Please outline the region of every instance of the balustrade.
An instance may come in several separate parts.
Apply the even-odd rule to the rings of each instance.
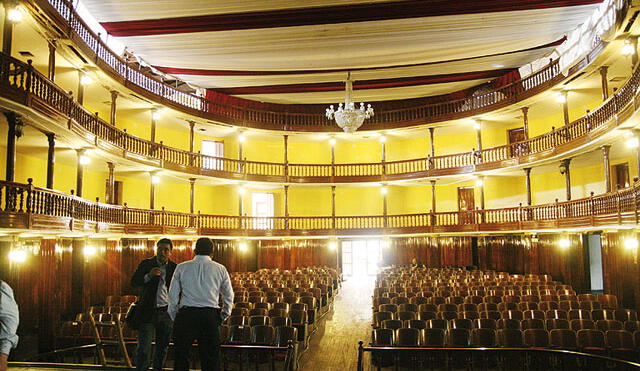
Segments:
[[[269,111],[225,104],[182,91],[161,81],[156,77],[140,70],[138,66],[133,66],[111,51],[98,35],[94,34],[78,15],[70,2],[61,0],[33,0],[58,23],[59,29],[68,30],[73,41],[84,43],[82,49],[88,54],[93,54],[97,64],[129,85],[134,85],[139,88],[152,99],[156,99],[173,107],[209,120],[221,120],[233,124],[261,128],[303,131],[336,131],[337,127],[325,117],[324,112],[313,113]],[[364,125],[363,129],[373,129],[394,128],[467,117],[511,104],[531,96],[561,81],[563,77],[557,59],[539,71],[512,83],[485,93],[462,99],[399,109],[380,110]],[[601,43],[578,65],[583,66],[602,51]]]
[[[382,230],[388,233],[427,233],[444,229],[452,232],[466,230],[470,227],[484,231],[501,230],[505,224],[541,221],[540,229],[550,228],[548,221],[561,222],[564,227],[571,226],[574,220],[597,216],[617,217],[620,223],[625,223],[622,219],[623,214],[632,217],[627,219],[635,223],[640,202],[640,183],[636,183],[632,187],[602,195],[564,202],[533,206],[478,210],[455,211],[398,215],[282,217],[260,217],[193,214],[163,210],[153,210],[125,207],[94,202],[56,191],[35,187],[31,183],[27,184],[0,181],[0,213],[30,216],[35,215],[117,225],[128,227],[168,227],[195,231],[199,234],[211,234],[222,233],[240,235],[247,233],[255,235],[288,234],[308,234],[317,231],[321,234],[362,233],[372,230]],[[576,222],[576,226],[585,226],[582,220]],[[591,226],[597,226],[593,220]],[[15,227],[6,225],[2,227]]]
[[[319,178],[323,181],[357,181],[361,178],[392,176],[413,177],[431,176],[430,171],[443,171],[458,172],[462,169],[484,164],[503,161],[518,157],[551,150],[559,145],[568,143],[591,133],[616,117],[618,113],[633,101],[640,82],[640,72],[636,69],[627,83],[598,108],[566,126],[542,135],[517,143],[475,151],[425,158],[378,163],[340,164],[287,164],[237,160],[207,156],[154,143],[131,135],[114,127],[75,102],[72,96],[60,88],[30,65],[0,53],[0,80],[4,94],[26,103],[25,94],[30,94],[71,120],[70,127],[81,135],[90,134],[127,152],[163,161],[165,165],[173,165],[185,168],[192,167],[206,171],[216,171],[216,176],[252,179],[258,179],[253,177],[269,177],[269,181],[285,182],[294,179]],[[159,83],[153,86],[154,91],[162,91],[166,85]]]

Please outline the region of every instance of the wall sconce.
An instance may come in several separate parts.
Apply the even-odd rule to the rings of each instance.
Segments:
[[[570,239],[566,238],[563,238],[559,240],[558,244],[561,249],[566,250],[571,247],[571,243]]]
[[[90,164],[91,160],[90,159],[86,154],[83,154],[79,156],[79,163],[82,165],[86,165]]]
[[[339,242],[331,240],[333,241],[330,241],[328,245],[329,249],[333,251],[337,249],[338,245],[338,243]]]
[[[93,81],[91,77],[86,73],[82,73],[80,80],[80,84],[84,86],[90,85]]]
[[[567,102],[567,93],[566,91],[562,91],[560,92],[559,92],[556,98],[556,101],[559,103],[563,104]]]
[[[633,45],[629,39],[625,39],[624,44],[621,50],[621,54],[625,56],[629,56],[635,54],[635,49]]]
[[[385,135],[382,134],[379,138],[380,143],[385,143],[387,139]]]
[[[563,161],[562,161],[559,166],[559,167],[560,174],[564,174],[563,175],[567,172],[567,167],[565,162]]]
[[[91,257],[95,255],[97,251],[95,247],[91,246],[85,246],[83,249],[83,255],[86,257]]]
[[[152,119],[155,120],[159,120],[162,114],[161,110],[156,108],[152,108]]]
[[[156,185],[160,183],[160,177],[156,175],[152,175],[151,178],[151,180],[152,184]]]
[[[335,138],[331,138],[329,139],[329,143],[331,146],[335,146],[336,142],[336,139]]]
[[[15,249],[17,250],[11,250],[8,255],[9,261],[17,263],[21,263],[25,262],[27,258],[27,254],[25,250],[19,249]]]
[[[387,195],[388,193],[388,188],[386,186],[382,186],[380,189],[380,193],[383,195]]]
[[[241,134],[238,135],[238,140],[240,143],[244,143],[246,139],[245,135],[241,133]]]
[[[23,14],[21,10],[20,6],[16,5],[16,6],[8,10],[7,15],[7,19],[12,22],[17,23],[21,21],[23,17]]]
[[[475,181],[475,186],[478,187],[482,187],[484,183],[482,178],[478,177]]]
[[[242,252],[246,252],[248,250],[248,246],[246,242],[244,241],[240,241],[238,245],[240,251]]]
[[[627,250],[632,251],[634,251],[638,249],[639,244],[637,238],[626,238],[624,242],[624,246]]]

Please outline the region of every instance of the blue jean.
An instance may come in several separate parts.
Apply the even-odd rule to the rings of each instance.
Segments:
[[[151,321],[151,322],[141,324],[138,331],[138,339],[135,358],[136,370],[147,370],[151,362],[151,345],[155,334],[156,345],[153,360],[153,370],[162,370],[166,358],[168,346],[172,330],[173,322],[168,314],[166,310],[161,310],[155,309]]]

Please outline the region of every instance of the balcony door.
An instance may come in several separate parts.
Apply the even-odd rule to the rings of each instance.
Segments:
[[[253,226],[254,229],[273,229],[273,217],[275,216],[274,199],[273,193],[253,192],[252,195],[252,216],[254,217]]]
[[[220,158],[224,157],[224,142],[220,141],[204,140],[203,139],[202,144],[201,153],[206,156],[203,159],[203,168],[211,170],[223,170],[224,168],[223,162]]]
[[[510,146],[511,156],[514,157],[526,155],[528,152],[528,148],[527,143],[521,143],[526,140],[525,132],[523,127],[519,128],[508,130],[508,139]]]
[[[458,187],[458,198],[459,220],[461,224],[473,224],[473,211],[475,207],[474,187]]]

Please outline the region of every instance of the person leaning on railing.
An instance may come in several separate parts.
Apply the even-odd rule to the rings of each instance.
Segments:
[[[2,281],[0,281],[0,371],[6,371],[7,369],[8,357],[11,350],[16,347],[18,341],[18,337],[16,334],[19,322],[19,312],[17,304],[14,299],[13,291],[9,285]]]

